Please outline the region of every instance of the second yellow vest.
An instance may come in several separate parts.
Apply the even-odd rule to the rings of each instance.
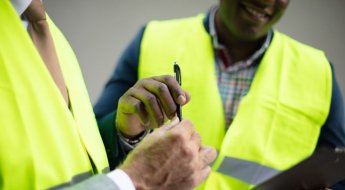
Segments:
[[[181,67],[182,75],[182,88],[191,93],[191,102],[183,107],[183,117],[192,120],[201,136],[203,143],[213,146],[219,150],[219,155],[213,166],[213,171],[206,182],[199,189],[231,189],[235,190],[248,189],[258,184],[262,181],[294,165],[310,155],[314,150],[319,137],[321,127],[327,118],[330,106],[332,85],[331,68],[323,52],[300,43],[276,31],[270,45],[261,61],[248,93],[241,101],[234,120],[229,129],[225,132],[225,122],[221,99],[217,85],[214,56],[211,38],[205,30],[202,20],[203,16],[166,21],[153,21],[146,27],[141,44],[139,64],[139,78],[165,74],[172,74],[173,62],[177,61]]]

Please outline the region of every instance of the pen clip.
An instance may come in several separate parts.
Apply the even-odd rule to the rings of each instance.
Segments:
[[[181,87],[181,71],[179,65],[175,62],[174,64],[174,68],[175,78]]]

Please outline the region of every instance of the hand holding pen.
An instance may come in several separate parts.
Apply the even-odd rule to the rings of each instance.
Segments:
[[[156,128],[162,126],[168,119],[170,120],[174,117],[179,114],[178,111],[180,105],[184,105],[188,103],[190,99],[190,95],[185,91],[181,87],[174,77],[170,75],[162,75],[141,79],[120,98],[117,111],[116,122],[116,127],[122,134],[128,138],[133,138],[139,135],[148,129]]]

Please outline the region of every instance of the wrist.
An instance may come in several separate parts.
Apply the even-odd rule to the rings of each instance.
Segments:
[[[117,116],[114,122],[115,122],[115,126],[119,134],[124,137],[128,139],[138,139],[146,129],[143,128],[135,122],[131,120],[128,121],[117,115]]]
[[[154,130],[150,129],[148,130],[146,130],[141,133],[133,138],[129,138],[124,135],[123,134],[121,131],[118,131],[118,135],[120,140],[125,143],[131,146],[133,146],[133,148],[139,143],[149,134]]]
[[[138,139],[144,134],[146,130],[144,130],[138,133],[139,132],[135,133],[130,133],[124,132],[120,129],[118,129],[118,134],[119,134],[123,137],[127,139],[133,140],[134,142],[137,138]]]

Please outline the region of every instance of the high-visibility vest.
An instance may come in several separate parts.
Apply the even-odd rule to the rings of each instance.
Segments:
[[[248,189],[258,184],[264,180],[280,172],[289,168],[307,157],[314,151],[319,137],[321,127],[329,114],[332,85],[332,75],[330,65],[323,52],[300,43],[276,31],[271,43],[259,65],[248,93],[242,99],[233,122],[226,131],[223,107],[217,84],[214,55],[211,38],[204,28],[202,15],[196,17],[164,21],[152,21],[146,27],[141,44],[138,73],[139,79],[164,74],[173,74],[173,62],[177,61],[181,68],[182,76],[182,88],[191,93],[191,102],[182,108],[183,117],[191,119],[202,138],[202,142],[212,146],[219,150],[219,155],[212,168],[213,170],[206,182],[198,188],[202,189],[226,189],[237,190]]]
[[[0,127],[0,189],[42,189],[64,187],[84,179],[94,174],[107,170],[108,163],[103,143],[98,130],[92,108],[77,60],[70,46],[58,29],[48,18],[48,22],[53,38],[57,52],[59,61],[69,94],[71,108],[70,111],[61,94],[23,25],[19,17],[8,0],[0,0],[0,7]]]

